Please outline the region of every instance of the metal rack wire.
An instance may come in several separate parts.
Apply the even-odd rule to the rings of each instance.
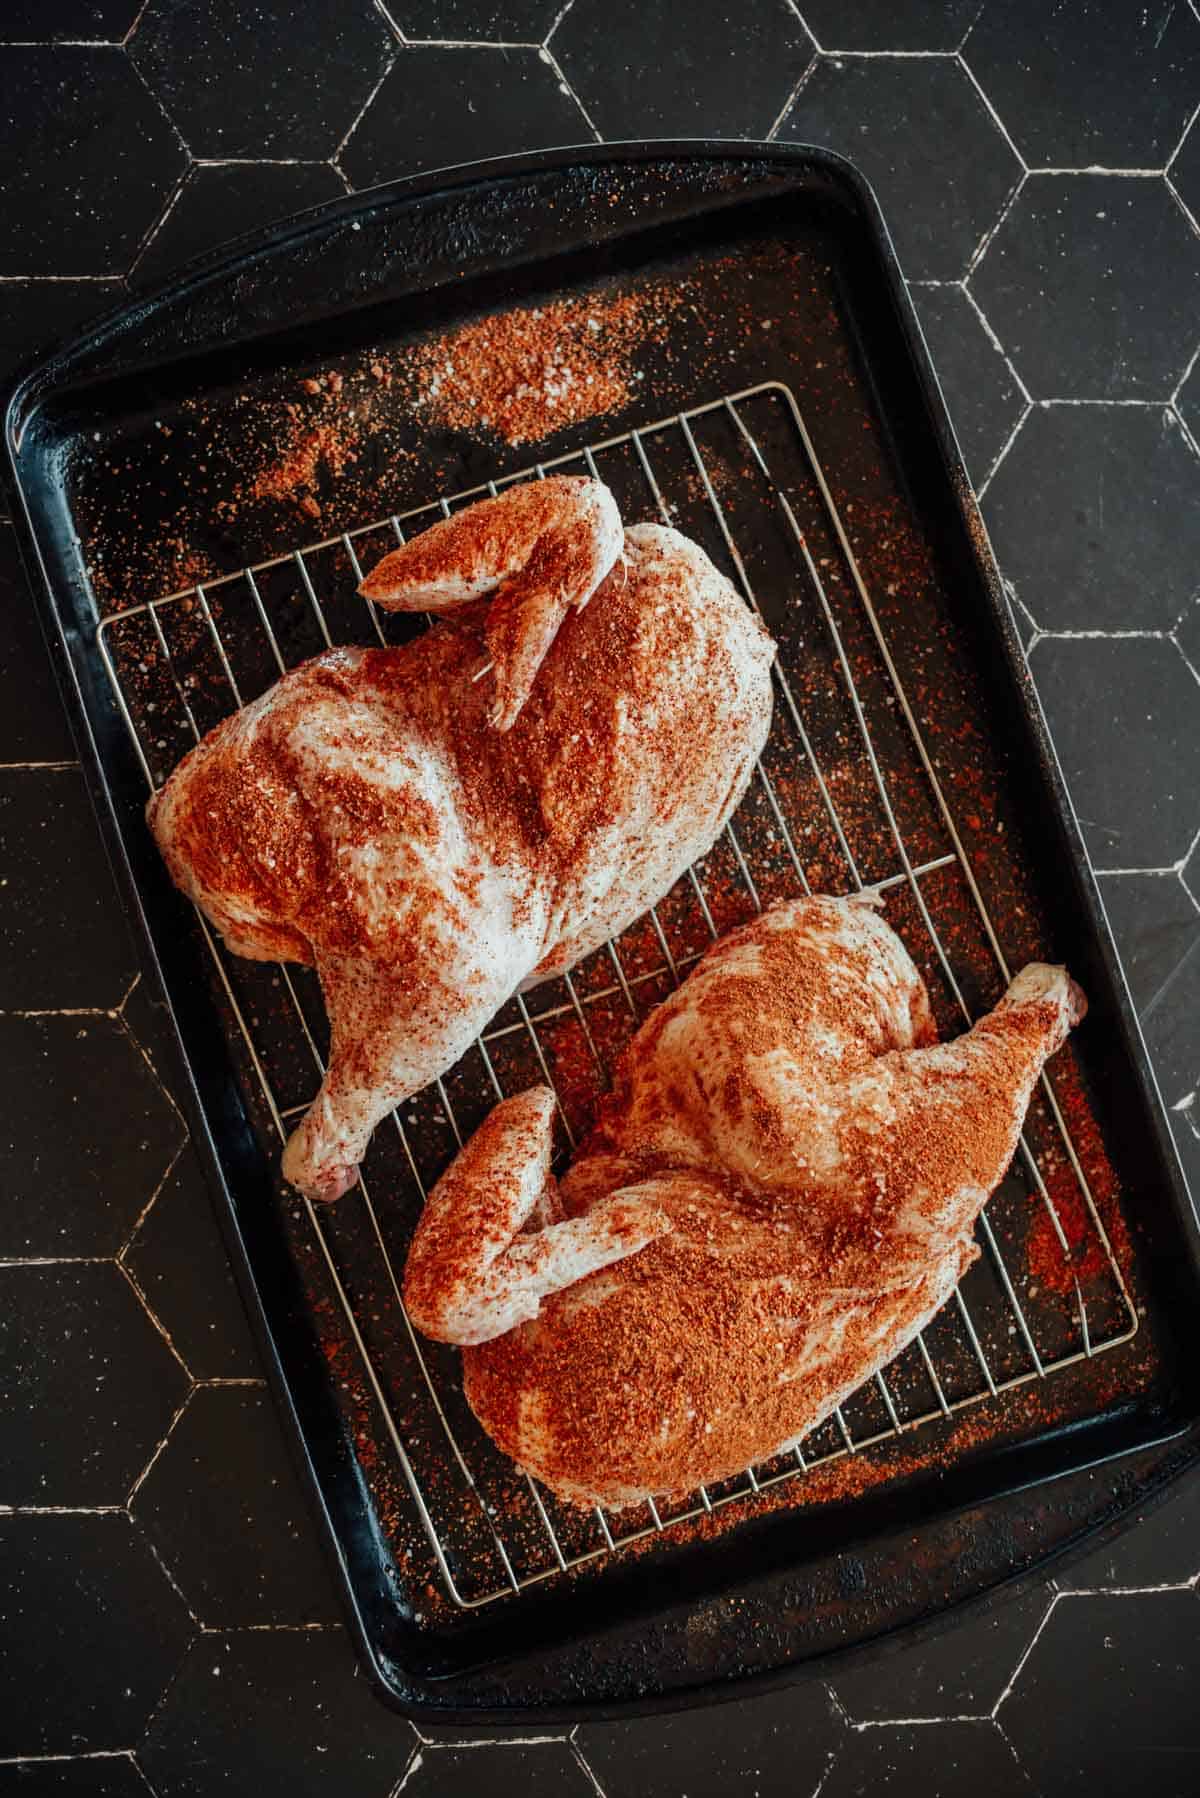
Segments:
[[[882,888],[905,900],[909,946],[938,978],[945,1001],[969,1022],[968,985],[946,941],[950,911],[1006,983],[1011,973],[934,762],[805,422],[789,389],[770,382],[713,401],[474,488],[108,616],[96,632],[113,693],[151,789],[192,740],[311,650],[348,640],[387,643],[398,626],[352,595],[362,576],[361,554],[376,555],[465,502],[552,469],[585,469],[615,485],[625,518],[653,515],[702,537],[755,610],[780,587],[809,635],[779,629],[778,602],[768,619],[781,641],[773,731],[747,799],[711,858],[688,873],[681,892],[650,911],[635,967],[625,938],[553,986],[510,1001],[475,1047],[487,1100],[538,1078],[555,1087],[565,1145],[575,1146],[579,1111],[563,1089],[552,1033],[575,1029],[602,1081],[613,1055],[598,1023],[618,1008],[626,1036],[721,932],[710,864],[720,855],[744,917],[771,899],[809,890],[814,832],[832,846],[840,877],[822,873],[822,890]],[[1041,1080],[1035,1141],[1023,1136],[1019,1157],[1028,1183],[1014,1203],[1041,1205],[1068,1269],[1072,1258],[1046,1175],[1052,1162],[1073,1181],[1104,1269],[1102,1290],[1068,1275],[1059,1297],[1037,1293],[994,1217],[999,1194],[979,1219],[987,1272],[968,1275],[952,1304],[898,1361],[793,1452],[675,1506],[581,1517],[517,1474],[491,1448],[458,1399],[453,1364],[417,1338],[403,1309],[389,1215],[362,1182],[352,1225],[375,1260],[409,1374],[429,1420],[415,1448],[394,1370],[386,1368],[339,1254],[338,1224],[306,1204],[306,1221],[451,1601],[467,1610],[491,1604],[645,1539],[797,1479],[814,1467],[909,1433],[1128,1341],[1139,1322],[1050,1079]],[[268,1045],[239,992],[235,968],[204,919],[197,914],[231,1018],[280,1139],[306,1107],[278,1090]],[[435,1116],[448,1128],[450,1153],[466,1134],[448,1076],[393,1116],[396,1177],[422,1200],[430,1183],[430,1157],[410,1118]],[[889,866],[873,866],[837,801],[831,741],[876,810]],[[314,1088],[323,1071],[320,1041],[295,972],[279,966],[292,1048],[306,1059]],[[936,852],[915,859],[903,828],[895,764],[897,731],[923,790],[922,841]],[[819,640],[842,713],[840,730],[815,729],[803,676]],[[792,764],[805,770],[808,800],[800,807],[779,772]],[[874,658],[867,673],[847,642],[850,622]],[[165,676],[148,702],[141,680],[149,665]],[[758,571],[768,535],[775,557],[766,577]],[[730,488],[727,469],[739,460],[747,476]],[[283,611],[266,588],[290,587]],[[212,679],[197,678],[197,656],[208,658]]]

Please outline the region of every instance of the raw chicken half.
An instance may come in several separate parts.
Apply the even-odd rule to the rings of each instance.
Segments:
[[[721,1480],[793,1444],[915,1337],[976,1257],[973,1223],[1013,1157],[1034,1081],[1086,1007],[1063,967],[1026,966],[997,1007],[957,1040],[939,1045],[924,984],[904,947],[867,901],[812,898],[776,907],[714,946],[680,989],[656,1010],[627,1049],[593,1132],[560,1181],[549,1170],[552,1094],[538,1087],[498,1105],[432,1192],[411,1247],[403,1289],[411,1320],[430,1336],[464,1345],[464,1391],[484,1427],[513,1459],[566,1499],[615,1507]]]
[[[711,846],[740,798],[770,727],[772,641],[702,550],[671,529],[643,523],[624,533],[613,497],[599,481],[558,477],[509,489],[438,524],[383,560],[361,589],[380,608],[439,613],[429,632],[404,648],[335,648],[298,667],[215,729],[181,762],[148,807],[148,820],[174,879],[240,956],[310,963],[319,973],[332,1030],[329,1066],[318,1096],[285,1148],[284,1174],[311,1199],[335,1199],[352,1185],[373,1129],[392,1107],[450,1068],[512,992],[566,969],[644,913]]]

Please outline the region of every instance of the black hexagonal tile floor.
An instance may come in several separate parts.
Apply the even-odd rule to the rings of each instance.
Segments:
[[[1004,356],[991,337],[963,289],[957,285],[913,283],[911,291],[970,476],[977,487],[982,484],[1025,409],[1026,402]]]
[[[261,1376],[262,1367],[196,1157],[190,1148],[183,1151],[123,1258],[193,1376],[204,1379]]]
[[[998,1717],[1039,1789],[1058,1798],[1119,1798],[1142,1789],[1158,1798],[1194,1798],[1200,1754],[1200,1709],[1195,1702],[1200,1663],[1200,1599],[1191,1591],[1129,1597],[1066,1596],[1059,1600]]]
[[[142,0],[57,0],[49,7],[41,0],[6,0],[0,16],[0,42],[119,42],[124,38],[137,16]]]
[[[73,760],[75,753],[43,636],[10,525],[0,525],[0,762]],[[3,305],[5,284],[0,283],[0,309]]]
[[[785,1798],[815,1789],[846,1732],[824,1685],[806,1680],[767,1696],[743,1698],[733,1712],[719,1705],[670,1716],[581,1726],[575,1740],[607,1798],[679,1798],[704,1792],[755,1790],[761,1798]]]
[[[1200,278],[1200,243],[1162,179],[1095,174],[1062,176],[1031,175],[970,278],[970,287],[1030,391],[1038,398],[1167,399],[1196,346],[1195,290]]]
[[[1195,359],[1176,395],[1175,404],[1194,440],[1200,442],[1200,353]]]
[[[1191,948],[1200,940],[1200,914],[1177,874],[1130,874],[1105,877],[1099,882],[1103,900],[1135,1006],[1140,1012],[1161,992]],[[1200,1059],[1200,1040],[1196,1047]]]
[[[5,168],[5,231],[0,242],[0,275],[81,275],[123,273],[186,163],[185,152],[165,118],[119,48],[0,46],[0,88],[7,98],[0,121],[0,162]]]
[[[552,64],[533,48],[502,50],[491,48],[444,49],[419,47],[402,50],[388,76],[340,155],[339,164],[353,184],[359,188],[426,168],[525,150],[584,141],[590,137],[578,107],[563,87]]]
[[[781,125],[780,138],[815,143],[841,151],[861,169],[876,191],[906,275],[912,280],[953,280],[961,277],[984,234],[991,227],[1020,176],[1020,166],[962,67],[950,58],[882,57],[822,58]]]
[[[132,981],[136,965],[132,941],[80,772],[73,768],[33,769],[0,768],[0,1007],[12,1010],[117,1006]]]
[[[16,1264],[0,1267],[0,1364],[5,1370],[5,1449],[0,1469],[0,1504],[97,1506],[122,1503],[169,1424],[188,1387],[188,1380],[116,1264],[98,1263]]]
[[[1200,680],[1200,596],[1198,596],[1186,610],[1173,633],[1182,653]],[[1194,894],[1200,889],[1200,859],[1196,862],[1197,881],[1191,886]]]
[[[1139,1514],[1129,1528],[1085,1557],[1055,1570],[1057,1584],[1065,1590],[1116,1588],[1141,1588],[1184,1583],[1200,1573],[1200,1480],[1193,1471],[1172,1487],[1161,1501]]]
[[[0,1066],[24,1068],[28,1081],[24,1104],[7,1107],[0,1123],[0,1178],[9,1196],[0,1212],[0,1258],[116,1254],[156,1188],[183,1138],[181,1122],[119,1020],[103,1016],[48,1016],[28,1018],[0,1014]]]
[[[15,1762],[0,1765],[0,1798],[148,1798],[150,1788],[129,1752],[105,1753],[92,1756]]]
[[[1098,868],[1154,868],[1171,866],[1185,853],[1195,828],[1200,776],[1200,688],[1173,643],[1166,639],[1042,638],[1030,652],[1031,666],[1092,859]]]
[[[196,1642],[138,1751],[157,1798],[208,1798],[222,1787],[236,1793],[250,1780],[258,1798],[389,1798],[411,1757],[415,1740],[410,1725],[379,1702],[357,1667],[350,1642],[342,1630],[267,1630],[205,1636]]]
[[[943,1723],[934,1728],[918,1726],[885,1726],[852,1734],[820,1790],[822,1798],[868,1798],[869,1794],[888,1794],[890,1798],[1039,1798],[1002,1733],[989,1721]]]
[[[1200,562],[1200,463],[1171,410],[1159,406],[1036,406],[1026,419],[989,486],[984,509],[999,563],[1040,625],[1045,630],[1165,630],[1175,623],[1194,594]]]
[[[169,1441],[136,1494],[132,1512],[157,1548],[201,1623],[218,1627],[336,1620],[340,1613],[316,1535],[271,1398],[263,1388],[198,1388],[175,1427]]]
[[[323,159],[331,156],[388,66],[397,42],[372,0],[339,0],[338,5],[305,10],[301,27],[292,0],[260,0],[250,9],[239,0],[208,0],[202,7],[180,6],[169,0],[150,0],[129,43],[129,54],[170,115],[194,156],[206,158],[273,157]]]
[[[13,374],[57,343],[75,334],[84,324],[119,305],[127,294],[121,277],[72,280],[11,280],[0,283],[0,371]]]
[[[858,0],[850,7],[842,0],[806,0],[802,9],[804,20],[824,51],[911,51],[948,52],[956,49],[981,9],[985,0]]]
[[[1200,219],[1200,121],[1193,122],[1168,170],[1171,182],[1194,218]]]
[[[1171,1108],[1194,1090],[1200,1062],[1200,942],[1195,942],[1142,1014],[1142,1024],[1165,1102]]]
[[[1052,1593],[1040,1586],[992,1607],[986,1614],[961,1620],[949,1619],[937,1634],[902,1644],[894,1652],[844,1672],[835,1671],[830,1683],[848,1714],[854,1721],[869,1722],[923,1718],[942,1718],[989,1714],[1049,1607]]]
[[[408,39],[468,42],[542,43],[563,8],[563,0],[391,0],[391,15]]]
[[[345,187],[331,163],[275,163],[257,162],[194,167],[174,204],[130,274],[132,283],[139,288],[156,284],[191,260],[243,234],[268,225],[345,193]]]
[[[813,46],[795,11],[783,0],[761,0],[752,8],[691,8],[685,18],[668,7],[648,7],[639,0],[577,0],[551,38],[551,47],[601,135],[610,139],[645,136],[764,136],[812,59]]]
[[[1197,1066],[1196,1084],[1181,1099],[1174,1102],[1169,1113],[1170,1121],[1185,1179],[1195,1205],[1200,1212],[1200,1066]]]
[[[0,1754],[11,1757],[41,1753],[78,1754],[87,1749],[126,1748],[135,1740],[178,1666],[194,1627],[150,1551],[124,1515],[0,1516],[0,1679],[8,1696],[0,1709]]]
[[[464,1793],[519,1793],[522,1798],[596,1798],[596,1788],[566,1743],[548,1742],[532,1746],[517,1743],[506,1745],[499,1741],[465,1749],[420,1747],[397,1790],[408,1798],[463,1798]]]
[[[1200,85],[1200,23],[1189,6],[1167,4],[1115,8],[1101,0],[1057,0],[1053,6],[1007,4],[991,0],[969,33],[963,55],[1008,126],[1021,153],[1031,166],[1161,168],[1167,162],[1196,106]]]

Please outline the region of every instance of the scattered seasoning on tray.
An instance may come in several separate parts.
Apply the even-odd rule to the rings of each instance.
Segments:
[[[479,319],[422,344],[402,357],[403,374],[415,376],[414,404],[443,428],[490,433],[514,447],[539,440],[568,425],[620,410],[631,401],[645,372],[633,366],[633,359],[646,344],[661,343],[683,298],[679,288],[662,286],[627,293],[565,299]]]

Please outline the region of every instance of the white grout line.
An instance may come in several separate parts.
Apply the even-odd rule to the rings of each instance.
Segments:
[[[132,1519],[132,1507],[141,1488],[156,1464],[172,1435],[177,1424],[193,1398],[195,1390],[195,1386],[189,1386],[189,1390],[175,1410],[168,1424],[165,1432],[156,1445],[149,1459],[134,1481],[126,1497],[124,1507]]]
[[[856,1733],[863,1733],[869,1730],[879,1730],[895,1728],[922,1728],[947,1723],[989,1724],[994,1720],[989,1712],[979,1713],[951,1713],[934,1716],[908,1716],[860,1721],[850,1720],[850,1728]]]
[[[4,762],[0,763],[0,773],[15,771],[47,771],[54,772],[79,770],[81,765],[77,760],[59,760]],[[122,277],[93,277],[108,282]],[[40,277],[20,277],[20,281],[43,279]]]
[[[184,1607],[193,1625],[198,1629],[202,1629],[201,1621],[152,1537],[149,1531],[139,1524],[135,1524],[139,1534],[159,1568],[168,1584]]]
[[[960,49],[955,55],[955,59],[969,79],[985,109],[1017,160],[1024,175],[1030,172],[1029,166],[981,83]]]
[[[1169,174],[1163,176],[1165,187],[1179,208],[1194,235],[1200,236],[1200,225]]]
[[[375,9],[386,25],[398,45],[405,45],[407,41],[403,29],[392,15],[385,0],[374,0]]]
[[[984,234],[970,257],[963,277],[964,285],[970,281],[995,237],[1007,219],[1024,189],[1028,177],[1027,172],[1022,171],[1012,191],[992,225]]]
[[[347,144],[376,98],[407,46],[402,45],[393,49],[378,80],[372,88],[346,131],[334,149],[329,159],[341,172],[339,159]]]
[[[978,488],[976,495],[978,502],[982,503],[990,485],[1025,423],[1032,408],[1030,403],[1026,402],[1012,430],[1000,449]]]
[[[189,183],[195,164],[189,161],[182,172],[163,210],[150,226],[137,245],[134,255],[126,270],[127,279],[135,274],[147,251],[154,242],[177,206],[185,188]]]
[[[36,1516],[127,1516],[126,1508],[123,1504],[105,1505],[17,1505],[0,1504],[0,1516],[11,1517]]]
[[[950,284],[960,289],[970,306],[976,314],[990,341],[1003,358],[1006,365],[1027,406],[1033,403],[1029,390],[991,323],[964,279]]]
[[[15,1755],[0,1755],[0,1766],[25,1765],[52,1765],[84,1760],[90,1761],[113,1760],[133,1760],[135,1751],[131,1748],[116,1750],[85,1750],[51,1753],[37,1752]]]
[[[191,1371],[176,1347],[168,1330],[158,1316],[134,1274],[124,1261],[118,1257],[115,1264],[144,1310],[148,1319],[160,1336],[188,1381],[190,1390],[195,1384]]]
[[[574,0],[566,0],[556,14],[542,41],[543,46],[547,46],[572,8]]]
[[[124,1258],[130,1251],[134,1241],[174,1172],[188,1145],[186,1135],[171,1156],[165,1169],[117,1252],[115,1259],[124,1265]],[[146,1302],[139,1286],[138,1295]]]
[[[597,143],[604,142],[603,137],[580,97],[568,81],[562,68],[547,42],[540,47],[538,52],[539,56],[553,71],[558,81],[561,91],[572,100]]]
[[[1028,1644],[1018,1661],[989,1714],[991,1719],[995,1721],[1002,1706],[1013,1690],[1017,1680],[1034,1650],[1051,1617],[1064,1595],[1056,1591],[1051,1596],[1046,1612],[1034,1631]]]
[[[791,111],[796,104],[803,90],[820,63],[820,56],[814,55],[787,96],[782,107],[767,132],[765,141],[773,142],[777,141],[778,135]]]
[[[590,1785],[597,1798],[606,1798],[603,1788],[577,1742],[574,1729],[567,1739],[571,1753]]]

